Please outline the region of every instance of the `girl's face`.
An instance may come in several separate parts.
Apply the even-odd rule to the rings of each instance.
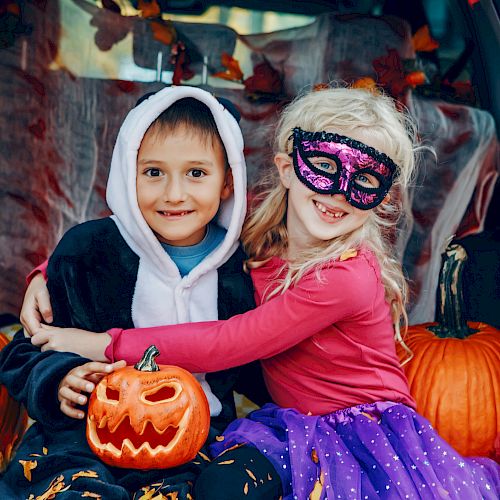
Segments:
[[[363,209],[357,208],[348,202],[344,194],[323,194],[311,190],[296,175],[292,159],[289,155],[279,153],[274,159],[279,171],[282,184],[288,189],[287,227],[289,238],[289,248],[291,253],[315,246],[321,242],[330,240],[351,233],[362,226],[370,216],[373,209]],[[370,135],[369,131],[358,130],[349,134],[349,137],[370,146],[383,153],[387,154],[382,141]],[[338,167],[334,160],[325,156],[308,157],[316,172],[324,171],[328,175],[333,175]],[[373,174],[360,175],[356,181],[364,188],[381,188],[380,179]],[[329,129],[327,132],[336,132]]]

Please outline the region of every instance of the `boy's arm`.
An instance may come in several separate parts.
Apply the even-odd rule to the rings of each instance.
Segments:
[[[59,407],[58,390],[59,384],[70,370],[89,361],[78,355],[66,352],[62,353],[50,351],[42,352],[36,347],[32,345],[30,339],[25,337],[21,329],[13,339],[0,353],[0,383],[4,384],[12,397],[25,405],[30,417],[38,421],[48,428],[59,429],[74,424],[74,419],[67,417],[61,412]]]

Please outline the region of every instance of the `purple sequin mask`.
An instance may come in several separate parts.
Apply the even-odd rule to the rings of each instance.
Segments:
[[[388,156],[365,144],[348,137],[334,133],[320,132],[308,132],[296,127],[293,131],[293,151],[292,155],[295,172],[299,180],[315,192],[322,194],[343,194],[348,202],[353,206],[362,210],[368,210],[380,204],[384,199],[392,185],[394,175],[398,167]],[[331,159],[329,168],[325,169],[318,166],[321,159]],[[374,186],[377,182],[367,182],[367,175],[378,180],[378,186]]]

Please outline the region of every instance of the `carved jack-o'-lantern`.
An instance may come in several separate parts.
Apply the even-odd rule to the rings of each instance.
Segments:
[[[209,431],[210,417],[209,407],[205,394],[194,376],[182,368],[166,365],[156,365],[154,358],[160,353],[155,346],[150,346],[139,363],[132,367],[126,367],[108,375],[101,380],[90,397],[87,422],[87,439],[91,449],[105,463],[118,467],[145,469],[174,467],[193,459],[206,440]]]

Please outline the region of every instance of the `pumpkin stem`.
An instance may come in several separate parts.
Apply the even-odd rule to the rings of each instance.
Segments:
[[[155,360],[155,359],[160,353],[158,349],[155,345],[151,345],[151,346],[147,348],[143,355],[141,359],[138,363],[134,365],[134,368],[140,371],[146,371],[151,372],[160,370]]]
[[[464,248],[458,244],[453,244],[448,247],[443,255],[443,261],[439,279],[439,285],[437,295],[436,326],[428,327],[435,335],[441,338],[454,338],[463,339],[477,332],[468,326],[463,313],[462,274],[464,265],[468,257]]]

